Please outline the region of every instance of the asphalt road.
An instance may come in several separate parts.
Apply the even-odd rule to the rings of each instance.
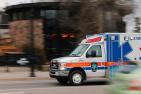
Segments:
[[[107,90],[108,84],[104,82],[90,82],[83,84],[85,85],[79,86],[64,86],[57,83],[56,80],[35,80],[33,81],[10,81],[0,82],[0,94],[106,94]]]

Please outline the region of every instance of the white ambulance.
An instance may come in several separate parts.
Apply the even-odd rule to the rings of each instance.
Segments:
[[[56,78],[59,83],[64,84],[68,82],[73,85],[79,85],[83,83],[84,81],[93,80],[98,80],[111,79],[112,75],[117,71],[120,65],[128,63],[128,61],[140,61],[141,59],[141,34],[139,33],[131,33],[133,34],[127,33],[105,33],[103,34],[98,34],[90,36],[83,40],[82,41],[76,49],[69,55],[65,57],[57,58],[52,60],[50,64],[50,77]]]

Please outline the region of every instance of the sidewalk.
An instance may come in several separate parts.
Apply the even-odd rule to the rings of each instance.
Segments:
[[[0,81],[14,81],[27,80],[50,80],[51,78],[49,76],[49,72],[36,71],[36,73],[35,71],[36,77],[30,77],[30,71],[23,71],[21,72],[0,72]]]

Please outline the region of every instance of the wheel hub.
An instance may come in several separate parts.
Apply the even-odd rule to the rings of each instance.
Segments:
[[[82,76],[79,74],[77,73],[73,75],[72,79],[74,83],[79,84],[82,80]]]

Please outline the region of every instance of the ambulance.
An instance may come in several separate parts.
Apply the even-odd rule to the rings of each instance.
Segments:
[[[89,36],[88,36],[83,40],[82,41],[74,51],[69,55],[65,57],[58,58],[51,60],[50,67],[50,77],[55,78],[56,78],[59,83],[62,84],[70,83],[72,85],[79,85],[86,81],[92,80],[95,81],[100,80],[98,81],[104,80],[108,80],[112,79],[113,74],[117,71],[118,71],[119,67],[120,66],[129,62],[130,61],[140,61],[141,59],[141,34],[139,33],[104,33],[102,34],[97,34]]]

